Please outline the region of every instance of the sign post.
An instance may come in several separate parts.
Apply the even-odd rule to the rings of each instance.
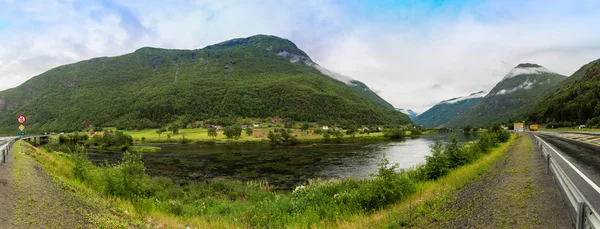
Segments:
[[[24,124],[25,124],[27,120],[26,116],[22,115],[19,115],[17,119],[17,121],[20,125],[19,124],[19,129],[18,136],[22,137],[26,135],[25,131],[24,133],[25,128]]]

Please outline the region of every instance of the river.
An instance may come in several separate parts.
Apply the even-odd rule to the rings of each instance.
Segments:
[[[385,154],[391,163],[399,163],[401,168],[410,168],[425,162],[425,157],[431,154],[429,147],[438,136],[444,142],[452,134],[446,133],[428,135],[417,138],[400,141],[363,144],[281,146],[263,145],[182,145],[178,144],[166,145],[161,145],[161,152],[143,154],[143,160],[147,168],[147,173],[154,177],[167,177],[180,184],[203,181],[218,178],[225,178],[245,180],[267,180],[278,188],[287,189],[303,183],[312,178],[342,178],[349,177],[364,178],[376,170],[377,164]],[[93,163],[100,164],[106,161],[114,163],[121,159],[122,153],[89,151],[88,156]],[[478,139],[478,135],[456,132],[457,137],[463,142]]]

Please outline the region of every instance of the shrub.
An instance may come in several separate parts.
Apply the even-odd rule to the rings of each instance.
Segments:
[[[446,174],[449,170],[450,166],[449,160],[443,150],[443,144],[438,138],[430,147],[432,155],[426,157],[425,172],[425,176],[429,179],[436,179]]]
[[[503,131],[498,132],[497,137],[499,142],[507,142],[509,140],[510,136],[510,132],[506,130],[501,130]]]
[[[405,134],[405,130],[400,128],[392,128],[394,129],[389,129],[384,132],[384,136],[390,139],[400,139],[404,138]]]
[[[88,159],[87,154],[87,152],[83,146],[76,146],[75,148],[75,152],[72,152],[72,159],[74,163],[73,170],[72,168],[73,175],[75,178],[80,180],[81,181],[85,181],[88,175],[88,171],[92,164],[91,163]]]

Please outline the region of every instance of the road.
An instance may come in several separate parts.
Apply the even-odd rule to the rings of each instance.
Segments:
[[[600,212],[600,179],[600,136],[578,133],[562,133],[541,132],[535,133],[548,143],[552,145],[556,151],[550,150],[552,155],[570,178],[590,203],[596,212]],[[576,170],[579,170],[585,177],[584,179]],[[558,156],[560,153],[563,157]]]

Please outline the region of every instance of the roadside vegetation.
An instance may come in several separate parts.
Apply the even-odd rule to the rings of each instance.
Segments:
[[[79,147],[72,153],[56,152],[51,150],[44,155],[52,158],[49,162],[39,161],[47,167],[60,165],[62,173],[56,174],[62,178],[92,191],[100,198],[107,197],[115,203],[111,204],[136,220],[169,227],[180,227],[185,226],[202,227],[307,227],[352,220],[359,216],[363,217],[379,211],[415,195],[418,189],[426,183],[435,182],[460,167],[477,160],[489,152],[500,143],[508,141],[511,136],[508,132],[502,131],[481,133],[481,140],[467,144],[460,144],[456,138],[446,143],[438,142],[431,146],[433,155],[428,157],[425,165],[411,170],[397,171],[397,165],[392,165],[384,158],[380,161],[378,170],[373,173],[371,179],[313,180],[306,184],[298,186],[292,191],[277,191],[266,181],[258,181],[244,182],[232,180],[217,180],[180,186],[165,178],[152,178],[147,176],[140,154],[126,152],[120,163],[95,166],[88,160],[85,148]]]

